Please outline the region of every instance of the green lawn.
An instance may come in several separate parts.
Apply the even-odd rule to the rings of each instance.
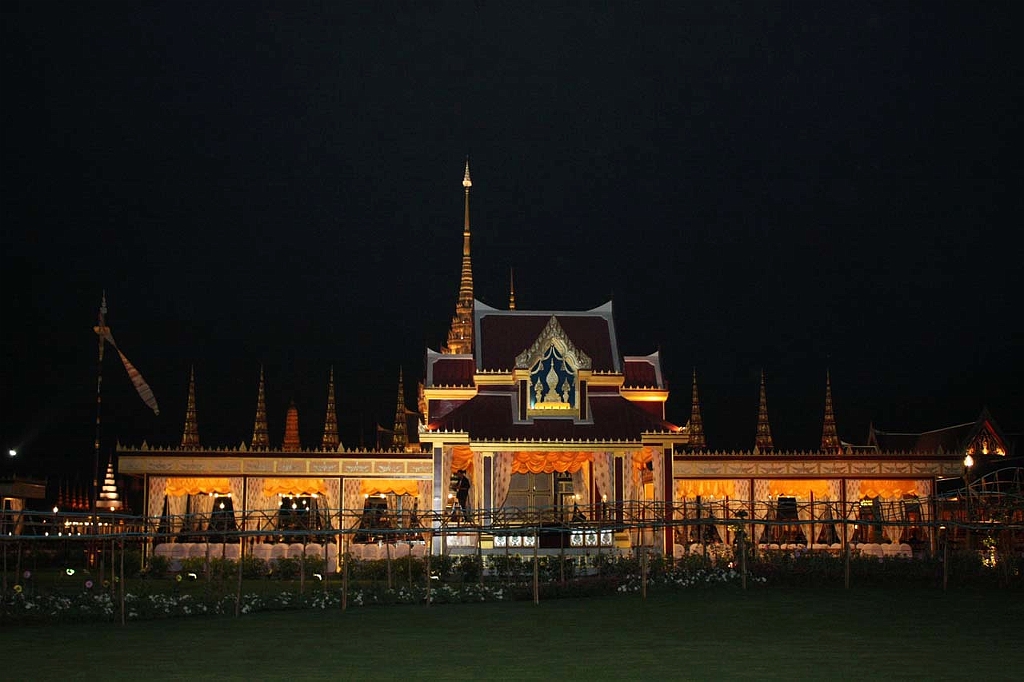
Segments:
[[[7,627],[3,629],[2,677],[14,680],[151,680],[172,679],[263,680],[314,678],[341,680],[526,680],[533,679],[636,680],[640,679],[857,680],[1022,679],[1024,651],[1017,641],[1020,623],[1024,622],[1024,602],[1019,591],[906,589],[809,589],[760,587],[745,593],[728,586],[712,589],[653,594],[644,602],[638,595],[529,602],[420,606],[354,607],[348,610],[264,612],[236,619],[203,617],[102,625]]]

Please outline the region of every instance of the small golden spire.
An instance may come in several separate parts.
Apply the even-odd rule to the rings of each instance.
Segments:
[[[837,453],[841,452],[841,444],[838,438],[832,400],[830,380],[830,373],[827,369],[826,376],[826,386],[825,411],[821,447],[821,452]]]
[[[340,441],[338,433],[334,384],[333,365],[330,370],[326,413],[324,431],[321,444],[321,449],[329,451],[334,451],[338,449],[340,445]]]
[[[773,450],[773,444],[768,417],[766,402],[766,388],[765,373],[762,368],[761,378],[758,419],[755,443],[755,452],[769,452]]]
[[[258,391],[258,398],[253,437],[251,445],[252,449],[269,449],[269,442],[266,413],[265,398],[264,371],[261,364]]]
[[[393,429],[392,449],[401,450],[405,450],[408,442],[404,388],[403,370],[400,368],[398,387],[398,392],[395,417]]]
[[[509,310],[515,310],[516,308],[515,296],[514,285],[514,269],[510,268],[510,283],[509,306]]]
[[[448,341],[443,351],[450,354],[471,354],[473,346],[473,289],[472,268],[470,251],[469,191],[472,184],[469,172],[469,162],[467,157],[463,182],[465,199],[464,220],[464,239],[461,278],[456,308],[448,335]]]
[[[702,420],[698,395],[696,372],[694,367],[693,374],[692,389],[691,414],[688,427],[689,435],[689,446],[691,450],[705,450],[707,446],[705,435],[703,429]]]
[[[190,371],[186,416],[180,448],[183,449],[198,449],[200,445],[198,433],[195,400],[195,392],[194,365]]]

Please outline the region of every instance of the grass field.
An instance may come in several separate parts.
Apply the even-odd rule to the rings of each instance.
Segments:
[[[725,587],[650,595],[645,602],[636,594],[601,598],[457,605],[366,607],[347,610],[265,612],[238,618],[195,617],[130,623],[127,627],[112,624],[9,627],[3,630],[3,678],[15,680],[134,679],[278,680],[308,678],[344,680],[634,680],[659,678],[677,680],[897,680],[1024,679],[1024,650],[1016,639],[1024,616],[1024,602],[1019,591],[906,589],[790,589],[761,587],[747,592]]]

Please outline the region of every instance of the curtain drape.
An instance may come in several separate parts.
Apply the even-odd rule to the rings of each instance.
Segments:
[[[218,493],[227,494],[232,489],[229,478],[209,477],[175,477],[167,479],[166,494],[171,495],[196,495],[212,493]]]
[[[420,513],[431,511],[431,502],[433,490],[433,482],[430,480],[419,480],[417,484],[418,493],[417,497],[418,509]]]
[[[279,500],[276,495],[268,495],[265,490],[265,478],[250,478],[247,483],[245,504],[246,512],[246,530],[252,531],[272,529],[275,523],[279,506]]]
[[[755,506],[754,517],[764,520],[772,518],[772,506],[770,496],[770,481],[765,479],[756,479],[754,483]],[[768,528],[767,524],[761,524],[756,527],[754,542],[769,542],[769,537],[767,536]]]
[[[244,499],[244,493],[245,485],[243,477],[230,477],[230,491],[232,499],[233,513],[236,528],[242,529],[243,525]]]
[[[167,487],[167,477],[163,476],[149,476],[148,505],[147,513],[149,525],[154,529],[158,528],[160,524],[160,518],[163,513],[165,499]]]
[[[509,489],[511,478],[514,453],[510,452],[498,452],[493,456],[494,498],[494,505],[497,509],[503,506]]]
[[[594,479],[597,491],[597,499],[593,500],[595,504],[603,502],[606,498],[609,502],[614,500],[613,475],[613,465],[614,455],[610,452],[604,452],[602,453],[595,453],[593,457],[593,465]]]
[[[356,478],[347,478],[344,480],[343,499],[343,516],[341,528],[352,528],[356,526],[360,520],[364,504],[364,499],[361,493],[362,483],[362,479]]]
[[[848,541],[852,539],[857,527],[855,523],[859,516],[859,502],[861,498],[861,481],[857,479],[847,479],[845,482],[847,507],[843,512],[846,521]]]
[[[572,474],[573,486],[574,493],[577,497],[578,503],[582,509],[586,509],[590,504],[590,477],[588,467],[582,467]]]
[[[168,515],[171,517],[169,525],[172,534],[176,534],[182,529],[183,518],[187,508],[188,494],[178,495],[168,495],[166,497],[167,501]]]
[[[191,528],[196,531],[205,531],[209,528],[210,516],[213,508],[214,500],[214,496],[207,493],[190,495]]]
[[[326,508],[324,511],[325,515],[328,519],[328,527],[333,528],[337,527],[335,521],[338,511],[341,506],[341,483],[339,479],[334,478],[325,479],[325,489],[324,500]]]
[[[471,491],[470,498],[468,502],[471,510],[478,510],[484,507],[483,493],[484,489],[483,480],[484,469],[483,464],[483,452],[474,452],[473,457],[470,476],[471,480]]]

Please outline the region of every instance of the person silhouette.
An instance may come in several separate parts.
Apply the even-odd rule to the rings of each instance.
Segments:
[[[457,473],[456,494],[456,498],[464,520],[468,522],[470,521],[467,504],[471,484],[465,470],[460,469]]]

